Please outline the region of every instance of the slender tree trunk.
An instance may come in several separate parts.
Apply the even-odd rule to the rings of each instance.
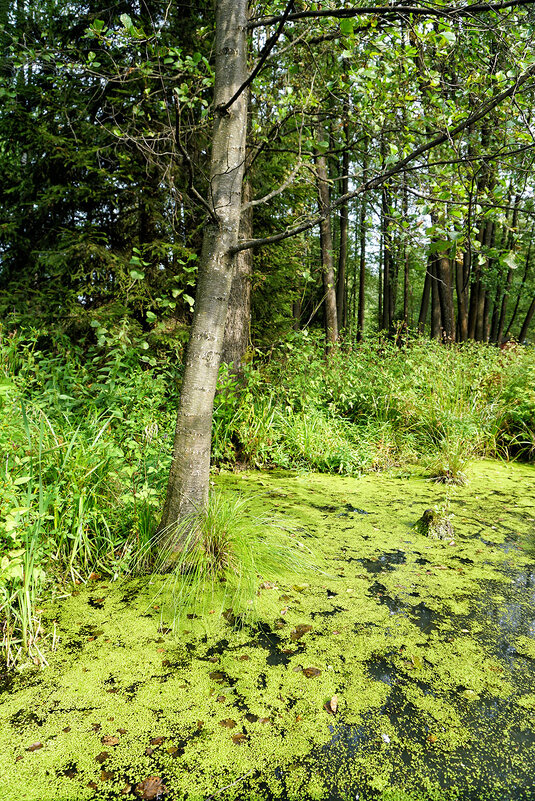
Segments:
[[[447,256],[443,256],[436,260],[436,267],[438,283],[438,291],[441,314],[442,339],[450,342],[455,341],[455,321],[453,299],[452,272],[451,265],[451,259]]]
[[[173,458],[160,529],[166,532],[166,547],[181,548],[173,529],[174,524],[189,513],[202,507],[208,500],[213,401],[215,393],[233,272],[232,248],[238,243],[247,122],[247,92],[242,92],[228,109],[223,109],[247,78],[246,28],[247,22],[247,0],[218,0],[216,11],[214,107],[215,111],[210,170],[211,199],[214,218],[209,220],[205,228],[193,324],[186,356],[173,451]]]
[[[341,206],[339,219],[340,233],[339,254],[337,280],[337,317],[339,328],[342,329],[346,327],[347,323],[346,282],[346,277],[348,246],[349,219],[348,214],[348,204],[346,203]],[[348,193],[349,189],[349,150],[345,146],[342,157],[342,169],[341,194],[344,195]],[[344,123],[344,137],[346,144],[348,139],[347,118]]]
[[[529,308],[521,328],[519,336],[519,342],[523,342],[527,338],[528,330],[532,320],[535,313],[535,295],[532,300]]]
[[[328,211],[330,204],[330,196],[326,157],[322,154],[316,153],[316,168],[320,213],[325,215],[320,225],[320,234],[324,295],[326,343],[328,347],[334,345],[338,338],[338,325],[333,256],[333,245],[330,215]],[[322,128],[318,124],[317,129],[318,141],[323,141],[324,136]]]
[[[467,289],[469,278],[470,263],[469,252],[464,252],[462,258],[456,261],[456,282],[457,304],[458,312],[457,316],[458,334],[458,339],[463,342],[467,340],[468,336],[468,319],[467,296]]]
[[[440,339],[442,336],[442,319],[438,283],[438,270],[437,257],[430,259],[429,269],[431,277],[431,337],[434,339]]]
[[[234,258],[235,263],[226,320],[222,358],[222,362],[233,363],[233,371],[237,376],[243,372],[243,362],[249,343],[251,307],[251,284],[253,264],[253,249],[238,252]],[[240,225],[240,237],[244,239],[251,239],[253,232],[253,210],[250,206],[242,211]],[[245,204],[251,200],[251,180],[245,180],[243,186],[243,203]]]
[[[433,258],[430,253],[428,257],[428,261],[422,293],[418,323],[418,332],[423,335],[424,332],[428,314],[431,289],[431,272]]]

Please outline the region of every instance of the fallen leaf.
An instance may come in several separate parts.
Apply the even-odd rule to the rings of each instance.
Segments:
[[[336,714],[336,713],[338,709],[338,699],[336,695],[334,695],[329,702],[326,703],[324,708],[328,713],[332,714]]]
[[[95,757],[95,761],[96,761],[100,764],[104,763],[109,757],[110,756],[108,752],[104,751],[100,753]]]
[[[246,654],[244,654],[239,657],[240,661],[246,661],[250,660],[250,656]]]
[[[219,721],[219,725],[230,729],[234,728],[237,724],[235,720],[231,719],[226,719]]]
[[[119,734],[123,735],[127,733],[127,730],[123,728],[118,728],[117,730]]]
[[[315,677],[321,674],[322,671],[320,669],[314,667],[310,667],[303,669],[303,671],[302,671],[307,678]]]
[[[247,713],[245,716],[246,720],[251,723],[254,723],[258,721],[258,716],[257,716],[252,713]]]
[[[159,745],[163,743],[164,742],[166,738],[163,736],[156,736],[158,737],[153,737],[150,741],[151,745]]]
[[[232,736],[232,740],[234,744],[242,744],[247,741],[247,736],[243,733],[239,733]]]
[[[118,745],[120,741],[118,737],[110,735],[104,735],[101,739],[101,743],[108,746],[114,746]]]
[[[90,781],[86,786],[91,789],[97,789],[98,787],[97,783],[94,781]]]
[[[429,734],[427,738],[427,741],[431,744],[435,743],[437,740],[437,736],[433,734]]]
[[[178,747],[174,746],[170,746],[170,747],[166,749],[167,753],[171,755],[175,754],[179,751]]]
[[[68,726],[63,729],[63,732],[67,733],[71,731],[71,727],[69,726]]]
[[[101,770],[101,781],[106,781],[111,780],[115,777],[115,773],[112,771],[107,771],[103,770],[102,772]]]
[[[217,695],[216,701],[222,703],[226,701],[226,697],[223,695],[219,695],[218,697]]]
[[[122,795],[127,795],[131,792],[132,788],[133,787],[129,784],[126,784],[122,789],[121,791],[120,791]]]
[[[219,684],[225,684],[227,681],[227,677],[225,673],[221,671],[213,671],[209,673],[209,678]]]
[[[92,572],[89,576],[89,580],[92,581],[96,581],[100,579],[101,578],[101,574],[96,572]]]
[[[40,742],[35,742],[26,749],[29,752],[33,752],[38,750],[42,748],[43,746],[44,745]]]
[[[259,723],[262,724],[267,724],[271,722],[270,718],[264,717],[260,718],[259,719]]]
[[[312,630],[312,626],[308,624],[299,624],[290,632],[290,637],[292,641],[296,641],[303,637],[307,633]]]
[[[146,801],[151,801],[158,798],[167,792],[167,788],[159,777],[155,776],[150,776],[137,784],[134,793]]]
[[[219,657],[215,656],[207,658],[209,659],[207,660],[212,663],[215,663],[219,662]]]

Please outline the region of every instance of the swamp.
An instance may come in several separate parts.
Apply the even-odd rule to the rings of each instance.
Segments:
[[[0,0],[0,801],[535,801],[535,0],[376,0],[57,0]]]
[[[535,556],[531,552],[535,520],[535,468],[482,460],[469,466],[469,484],[454,488],[432,483],[417,469],[356,478],[284,471],[220,473],[215,481],[222,494],[247,494],[252,511],[284,519],[292,536],[313,553],[322,553],[315,570],[289,577],[284,583],[262,582],[255,599],[260,621],[237,627],[230,616],[221,615],[217,588],[205,613],[176,619],[167,607],[169,590],[164,578],[129,579],[114,583],[97,575],[70,595],[42,610],[49,630],[53,620],[58,644],[50,666],[41,672],[3,675],[1,714],[2,794],[6,801],[141,798],[374,799],[533,799],[532,772],[535,754]],[[432,540],[413,529],[425,508],[447,504],[455,533],[452,540]]]

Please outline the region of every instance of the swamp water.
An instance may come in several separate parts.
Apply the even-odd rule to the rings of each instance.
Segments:
[[[535,799],[535,557],[529,554],[535,539],[535,468],[483,461],[472,466],[469,485],[451,490],[414,475],[379,474],[356,479],[308,474],[257,473],[221,474],[215,481],[223,492],[250,496],[253,513],[277,517],[293,527],[293,537],[318,555],[322,571],[288,578],[284,584],[262,583],[256,601],[261,624],[235,629],[216,607],[212,615],[183,617],[174,633],[165,614],[165,595],[157,583],[96,581],[53,606],[49,603],[42,615],[50,627],[55,619],[60,644],[44,671],[3,677],[0,713],[1,798],[5,801],[74,801],[80,799],[344,799],[406,801],[420,799],[500,800]],[[427,507],[447,501],[454,516],[455,543],[430,540],[410,529]]]

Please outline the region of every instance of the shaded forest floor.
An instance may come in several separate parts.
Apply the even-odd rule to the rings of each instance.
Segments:
[[[43,617],[50,632],[56,624],[57,646],[45,671],[4,675],[1,700],[0,757],[4,801],[65,801],[126,798],[203,799],[431,799],[534,799],[532,769],[535,759],[535,557],[531,556],[535,519],[535,467],[484,461],[470,465],[468,485],[454,488],[430,482],[417,467],[358,478],[301,473],[220,473],[215,482],[224,494],[249,497],[252,513],[280,517],[315,555],[319,569],[278,584],[263,582],[256,597],[259,622],[236,629],[214,602],[214,613],[172,620],[168,612],[165,579],[110,581],[96,577],[66,597],[44,604]],[[448,505],[455,533],[452,541],[432,541],[411,528],[427,507]]]

